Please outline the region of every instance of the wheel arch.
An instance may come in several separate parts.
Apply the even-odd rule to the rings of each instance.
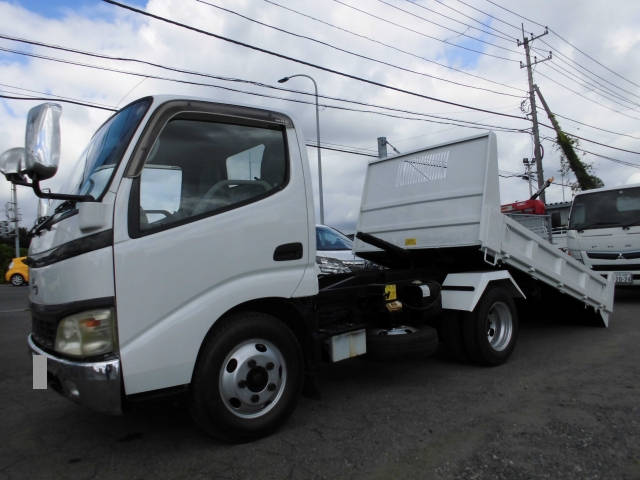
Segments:
[[[191,379],[196,370],[203,350],[208,338],[224,323],[236,314],[244,312],[256,312],[271,315],[280,321],[293,333],[300,345],[305,363],[305,369],[311,369],[315,359],[313,346],[314,342],[315,311],[311,298],[288,299],[277,297],[270,297],[251,300],[237,305],[227,311],[216,320],[211,326],[200,343],[199,350],[194,364]]]
[[[443,309],[468,311],[469,312],[473,311],[482,297],[490,288],[501,287],[505,288],[514,298],[519,298],[526,299],[525,295],[511,275],[508,270],[496,270],[498,271],[457,273],[447,275],[442,285],[442,305]]]

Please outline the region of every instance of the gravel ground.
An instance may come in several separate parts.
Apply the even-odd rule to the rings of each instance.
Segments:
[[[640,290],[624,291],[617,295],[616,308],[609,329],[579,325],[550,316],[538,322],[523,322],[517,347],[508,364],[493,368],[481,368],[436,358],[387,364],[359,359],[325,367],[320,374],[322,397],[318,400],[303,398],[293,416],[282,429],[270,437],[245,445],[223,445],[197,431],[180,402],[160,402],[142,405],[124,417],[108,417],[83,409],[49,391],[31,390],[31,366],[24,340],[29,328],[28,312],[23,311],[27,291],[0,285],[0,436],[0,478],[58,478],[321,479],[412,479],[639,479],[640,471]]]

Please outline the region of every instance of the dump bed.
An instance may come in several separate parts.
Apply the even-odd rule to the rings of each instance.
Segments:
[[[492,268],[514,268],[571,296],[599,310],[606,325],[613,306],[613,279],[606,279],[586,267],[519,223],[500,212],[496,138],[494,132],[475,136],[413,152],[371,161],[368,165],[362,199],[357,231],[369,234],[406,250],[414,265],[418,263],[423,267],[437,264],[451,272],[486,270]],[[357,239],[353,250],[359,255],[390,266],[395,260],[393,256]]]

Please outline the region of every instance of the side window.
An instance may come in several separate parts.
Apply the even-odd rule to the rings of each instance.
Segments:
[[[276,127],[232,124],[177,117],[167,123],[157,139],[145,163],[140,180],[140,231],[150,230],[193,220],[241,206],[264,198],[282,187],[287,180],[287,164],[284,128]]]

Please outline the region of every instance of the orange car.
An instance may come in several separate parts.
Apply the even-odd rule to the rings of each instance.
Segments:
[[[27,256],[21,257],[13,258],[9,265],[8,269],[5,275],[5,280],[15,286],[19,286],[24,285],[29,282],[29,271],[28,267],[24,262]]]

